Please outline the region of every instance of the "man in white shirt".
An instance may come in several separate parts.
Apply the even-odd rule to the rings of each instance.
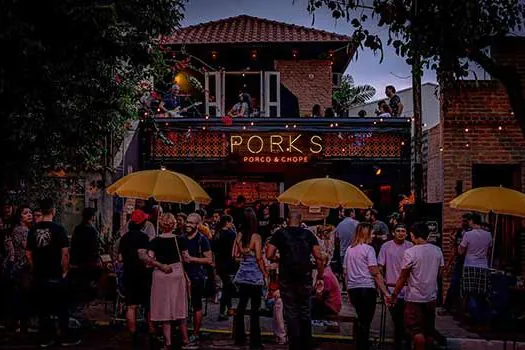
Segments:
[[[394,229],[394,239],[383,244],[380,250],[378,258],[378,263],[386,279],[387,288],[392,292],[401,273],[402,269],[402,264],[405,251],[414,245],[410,242],[406,241],[407,233],[406,225],[398,223]],[[405,338],[404,317],[404,287],[400,293],[395,304],[390,309],[391,316],[394,324],[394,342],[396,350],[403,349],[403,339]]]
[[[444,261],[441,249],[427,242],[429,232],[426,224],[422,222],[415,223],[411,230],[411,239],[415,245],[404,252],[401,272],[392,295],[391,305],[395,305],[398,297],[406,284],[404,318],[406,330],[412,337],[413,346],[415,350],[423,350],[427,344],[431,346],[435,329],[435,320],[436,302],[438,290],[438,277],[444,266]]]
[[[479,214],[474,213],[470,215],[469,222],[471,230],[465,233],[458,249],[459,254],[465,255],[461,292],[463,298],[466,298],[470,313],[476,323],[476,326],[483,327],[487,326],[490,321],[490,312],[488,299],[490,287],[490,272],[488,264],[488,257],[490,253],[492,245],[492,237],[491,233],[481,228],[482,220]]]

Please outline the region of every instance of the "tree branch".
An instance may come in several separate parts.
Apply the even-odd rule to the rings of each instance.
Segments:
[[[468,57],[479,64],[483,69],[493,77],[500,81],[505,88],[509,99],[509,101],[515,117],[522,131],[525,136],[525,96],[523,93],[523,89],[517,69],[513,66],[501,65],[498,64],[486,54],[480,50],[476,50],[468,53]]]

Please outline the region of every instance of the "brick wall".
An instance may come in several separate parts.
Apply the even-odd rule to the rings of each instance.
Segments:
[[[441,146],[441,125],[437,125],[432,128],[424,132],[423,156],[424,162],[423,166],[424,176],[424,198],[426,203],[439,203],[443,202],[443,176],[442,153],[440,150]]]
[[[332,106],[332,71],[330,61],[326,60],[279,60],[275,62],[275,70],[280,72],[281,85],[287,89],[298,98],[300,114],[301,117],[310,116],[313,104],[320,104],[322,112],[326,108]]]
[[[443,166],[443,198],[444,202],[443,219],[444,238],[443,245],[446,259],[451,253],[451,233],[459,226],[461,216],[463,212],[449,208],[448,204],[456,195],[456,187],[457,181],[463,181],[463,192],[472,188],[472,164],[515,164],[521,167],[522,184],[525,184],[525,139],[511,111],[507,96],[502,86],[496,81],[477,82],[473,81],[464,81],[459,90],[443,92],[443,97],[450,99],[448,107],[442,109],[441,118],[441,138]]]

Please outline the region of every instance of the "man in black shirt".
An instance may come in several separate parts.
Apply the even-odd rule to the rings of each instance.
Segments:
[[[52,222],[56,212],[52,199],[43,199],[40,204],[43,216],[42,221],[35,225],[33,229],[28,233],[26,249],[26,255],[32,268],[37,298],[40,329],[40,347],[49,347],[54,343],[55,331],[51,315],[55,314],[58,318],[62,346],[72,346],[80,343],[80,339],[73,339],[69,331],[68,299],[69,295],[66,286],[66,280],[69,269],[69,242],[66,230],[61,226]]]
[[[72,278],[76,283],[80,293],[83,294],[92,291],[102,271],[101,268],[102,267],[99,253],[99,233],[93,224],[95,220],[96,209],[92,208],[85,208],[83,212],[83,219],[81,224],[75,227],[71,240],[70,258],[71,268],[71,272]]]
[[[128,328],[132,335],[133,339],[134,345],[138,345],[138,340],[136,318],[137,306],[142,305],[148,310],[149,306],[151,283],[151,275],[146,266],[148,260],[147,255],[147,251],[149,247],[149,236],[141,230],[149,216],[139,209],[136,209],[131,215],[129,227],[129,231],[121,238],[119,246],[119,254],[123,264],[123,282],[125,298],[127,308],[126,317]],[[150,332],[155,329],[150,322]]]
[[[399,96],[396,94],[396,90],[394,86],[390,85],[385,88],[385,93],[386,95],[389,99],[389,106],[392,112],[391,113],[393,117],[398,118],[402,116],[403,111],[404,107]]]
[[[318,241],[312,232],[301,227],[301,215],[297,213],[291,213],[289,219],[288,226],[275,233],[270,240],[267,251],[267,259],[275,260],[277,249],[280,255],[279,264],[279,273],[280,291],[284,308],[284,316],[288,327],[289,349],[309,350],[312,348],[311,339],[312,338],[310,300],[312,293],[312,274],[311,255],[315,257],[318,274],[316,279],[323,282],[324,266]]]

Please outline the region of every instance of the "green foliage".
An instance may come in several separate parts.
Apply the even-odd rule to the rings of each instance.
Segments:
[[[346,111],[351,108],[356,106],[361,105],[372,99],[376,92],[375,88],[369,85],[356,86],[353,79],[351,75],[346,75],[342,78],[340,86],[336,89],[334,89],[333,95],[333,99],[336,103],[338,107],[341,111]]]
[[[164,68],[163,54],[159,52],[153,39],[172,32],[182,19],[185,0],[101,0],[83,1],[71,0],[53,1],[3,0],[0,15],[0,44],[2,48],[2,62],[0,66],[0,161],[0,184],[10,179],[24,179],[33,183],[49,169],[65,169],[75,171],[100,168],[109,154],[108,140],[117,138],[122,133],[125,121],[136,117],[138,111],[137,100],[145,81],[150,81],[164,74],[158,67]]]
[[[501,81],[506,88],[513,110],[525,133],[525,100],[521,91],[522,87],[516,70],[500,65],[483,51],[487,46],[496,43],[516,30],[522,30],[525,20],[525,3],[521,0],[375,0],[371,1],[359,0],[308,0],[308,10],[313,16],[318,9],[325,7],[331,12],[334,18],[344,18],[354,29],[352,45],[357,48],[368,48],[382,55],[385,44],[393,47],[398,55],[405,58],[407,63],[414,66],[413,74],[421,74],[424,67],[435,70],[442,87],[447,88],[454,86],[457,80],[465,77],[471,72],[467,58],[477,63],[492,76]],[[378,35],[370,32],[366,27],[367,21],[374,21],[377,25],[388,29],[389,39],[384,44]]]

